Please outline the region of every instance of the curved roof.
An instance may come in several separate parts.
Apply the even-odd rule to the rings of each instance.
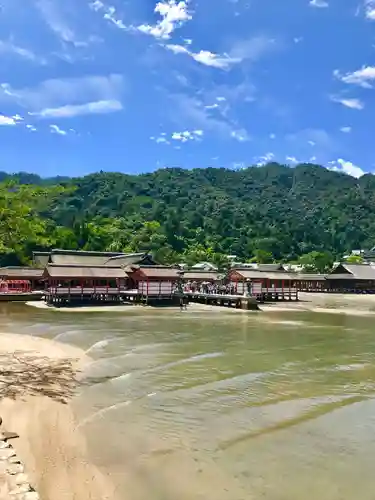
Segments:
[[[35,279],[42,278],[43,274],[43,269],[38,269],[38,268],[9,266],[10,267],[6,267],[0,268],[0,276],[4,278],[12,278],[31,279]]]
[[[367,264],[353,264],[341,263],[333,269],[333,270],[328,276],[328,278],[333,279],[349,279],[354,278],[360,280],[375,280],[375,266]]]
[[[119,279],[127,277],[127,273],[121,268],[114,268],[103,266],[90,266],[68,265],[62,265],[50,264],[45,268],[44,275],[46,277],[74,279],[79,278],[112,279]]]

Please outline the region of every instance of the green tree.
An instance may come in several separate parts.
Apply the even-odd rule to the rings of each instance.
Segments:
[[[350,256],[346,257],[345,262],[353,264],[362,264],[364,261],[363,257],[360,255],[348,255]]]
[[[328,252],[321,252],[313,251],[301,256],[298,263],[302,265],[305,272],[316,272],[321,273],[328,272],[332,268],[334,261],[333,255]]]
[[[50,202],[62,192],[57,188],[46,189],[38,187],[23,185],[18,185],[12,181],[0,184],[0,257],[2,261],[8,262],[11,260],[16,263],[29,263],[33,250],[49,248],[54,241],[52,236],[55,227],[53,222],[38,215],[38,211],[43,211]]]
[[[273,256],[272,253],[266,251],[262,249],[258,249],[254,250],[254,257],[249,261],[260,264],[265,264],[274,262]]]

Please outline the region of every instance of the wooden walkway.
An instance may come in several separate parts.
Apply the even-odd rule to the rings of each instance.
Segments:
[[[295,288],[285,289],[277,288],[265,289],[253,296],[248,296],[237,294],[213,294],[194,291],[196,292],[186,292],[183,294],[192,301],[206,303],[218,303],[218,305],[223,305],[222,303],[228,304],[229,303],[232,305],[237,304],[239,300],[246,300],[257,303],[283,301],[298,301],[298,290]]]
[[[184,296],[188,298],[189,301],[201,303],[209,305],[214,305],[228,307],[233,307],[238,309],[253,310],[259,310],[258,305],[256,299],[253,297],[246,297],[239,295],[234,295],[212,294],[197,292],[185,292]]]
[[[136,289],[130,290],[123,287],[51,287],[44,291],[44,299],[47,304],[58,307],[73,305],[103,305],[117,303],[128,302],[142,304],[166,303],[179,304],[179,298],[174,294],[151,294],[147,295]]]

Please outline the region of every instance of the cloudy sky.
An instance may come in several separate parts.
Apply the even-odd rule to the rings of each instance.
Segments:
[[[37,172],[42,175],[76,175],[101,170],[135,173],[176,166],[187,168],[213,166],[236,168],[274,160],[292,165],[307,160],[357,176],[375,170],[375,151],[372,145],[375,116],[375,0],[164,0],[0,0],[0,170]]]

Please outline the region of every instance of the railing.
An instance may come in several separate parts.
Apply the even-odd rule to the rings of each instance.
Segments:
[[[116,295],[127,291],[125,287],[113,287],[100,286],[96,287],[49,287],[46,291],[47,294],[54,295],[79,295],[86,294],[84,295],[96,294],[103,295],[101,294],[110,295]]]
[[[294,294],[296,294],[298,291],[299,290],[295,287],[283,287],[285,288],[277,287],[271,287],[265,288],[267,287],[262,287],[261,291],[257,292],[258,293],[275,293],[288,295],[289,293]]]
[[[185,290],[186,295],[191,296],[218,297],[228,298],[232,297],[241,298],[252,297],[261,300],[289,300],[293,299],[298,300],[298,289],[295,287],[265,287],[257,288],[244,293],[243,288],[231,290],[233,291],[208,290],[204,291],[203,289]]]
[[[248,292],[245,288],[241,287],[234,288],[232,292],[225,290],[223,291],[219,290],[209,291],[205,291],[198,287],[193,290],[191,289],[185,289],[185,293],[194,293],[199,294],[203,293],[207,295],[223,295],[230,296],[228,295],[243,296],[245,292],[246,295],[255,296],[261,294],[281,294],[287,295],[291,294],[294,295],[298,293],[298,288],[294,287],[271,287],[253,288]]]
[[[154,282],[152,281],[148,282],[142,281],[138,283],[138,290],[139,294],[145,297],[171,297],[173,294],[174,286],[172,282],[166,282],[158,281]]]

